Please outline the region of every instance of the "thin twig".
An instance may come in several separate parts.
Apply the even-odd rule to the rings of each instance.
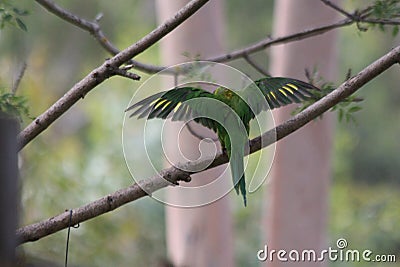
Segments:
[[[391,19],[378,19],[368,18],[371,14],[370,12],[372,8],[371,6],[368,7],[360,11],[356,11],[352,14],[343,9],[337,5],[328,0],[320,0],[320,1],[334,9],[344,15],[348,18],[352,19],[355,22],[361,22],[374,24],[389,25],[400,25],[400,21]]]
[[[259,72],[265,76],[270,77],[272,76],[265,70],[265,69],[260,66],[255,62],[251,59],[249,55],[246,54],[243,56],[246,61],[247,61],[250,66],[251,66]]]
[[[205,60],[215,62],[226,62],[238,59],[251,54],[270,47],[276,45],[302,40],[307,38],[325,33],[335,29],[351,25],[355,23],[367,23],[387,25],[400,25],[400,22],[397,20],[383,19],[368,19],[370,7],[368,7],[356,13],[359,15],[354,15],[350,14],[351,17],[331,24],[302,31],[296,33],[281,37],[271,38],[273,37],[268,37],[253,44],[226,54],[220,55],[215,57],[211,57]]]
[[[253,153],[287,136],[322,114],[358,90],[364,85],[392,66],[400,61],[400,45],[368,66],[356,75],[345,82],[341,86],[290,119],[271,130],[256,138],[250,141],[250,153]],[[153,177],[141,181],[128,187],[119,190],[74,210],[71,220],[73,225],[90,219],[113,210],[125,204],[143,197],[171,184],[166,179],[175,184],[180,180],[189,181],[189,174],[174,167],[162,171]],[[40,222],[19,228],[16,232],[19,243],[23,243],[37,240],[61,230],[67,228],[69,224],[69,212],[65,212],[56,216]],[[219,153],[207,169],[215,167],[228,162],[226,155]],[[203,166],[204,162],[186,163],[192,167],[186,167],[183,169],[195,169],[192,165]]]
[[[386,19],[371,19],[365,18],[366,19],[362,19],[361,23],[362,22],[374,24],[387,25],[397,26],[395,25],[400,25],[400,21],[396,20]]]
[[[17,75],[14,81],[11,89],[11,93],[14,95],[16,92],[25,73],[27,67],[27,63],[24,61],[20,67],[17,73]]]
[[[119,53],[120,51],[107,37],[102,30],[98,23],[100,16],[97,17],[94,22],[89,21],[82,18],[62,8],[52,1],[48,0],[34,0],[47,10],[53,14],[66,21],[92,34],[101,46],[113,56]],[[165,69],[167,67],[161,66],[157,66],[149,64],[142,63],[134,60],[130,60],[129,63],[133,65],[135,69],[148,73],[152,74],[157,73]]]
[[[113,71],[154,44],[177,27],[209,1],[210,0],[192,0],[178,11],[170,18],[144,37],[138,41],[106,61],[100,66],[96,68],[80,81],[77,83],[62,97],[47,110],[25,128],[18,136],[18,147],[21,149],[49,126],[80,99],[99,84],[113,75]]]
[[[116,75],[127,78],[138,81],[141,77],[138,75],[134,73],[129,72],[126,70],[119,68],[120,69],[116,69],[112,72]]]
[[[290,42],[298,41],[314,36],[322,34],[334,29],[353,24],[355,22],[350,19],[345,19],[338,22],[320,27],[309,29],[292,34],[281,37],[274,38],[268,37],[258,42],[241,49],[236,50],[229,53],[206,59],[206,60],[214,62],[226,62],[234,60],[259,51],[267,48],[274,45],[282,44]]]
[[[337,5],[328,0],[319,0],[328,6],[332,8],[342,14],[346,16],[347,18],[354,19],[354,16],[348,12]]]
[[[350,25],[354,23],[364,22],[380,24],[395,25],[399,25],[399,21],[389,20],[378,20],[368,19],[370,7],[352,14],[344,10],[330,1],[326,0],[320,0],[324,3],[333,8],[347,17],[347,19],[328,25],[307,30],[281,37],[273,38],[269,37],[240,49],[231,52],[206,59],[206,60],[214,62],[228,62],[251,54],[267,48],[271,46],[290,42],[297,41],[317,35],[322,34],[334,29]],[[55,15],[68,22],[92,34],[104,49],[114,56],[120,52],[117,47],[110,42],[101,29],[96,18],[95,22],[88,21],[58,6],[53,2],[49,0],[34,0]],[[176,75],[175,71],[171,70],[166,66],[160,66],[138,62],[130,59],[127,63],[131,64],[133,68],[151,74],[157,73],[163,70],[163,74],[167,74]]]

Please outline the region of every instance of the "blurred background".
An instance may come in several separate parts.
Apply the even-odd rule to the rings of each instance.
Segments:
[[[352,248],[369,249],[378,254],[395,254],[400,260],[400,233],[397,228],[400,217],[400,198],[398,192],[400,188],[400,97],[398,68],[394,67],[366,85],[356,96],[364,99],[361,104],[362,110],[354,113],[355,121],[336,123],[332,153],[332,170],[329,198],[327,244],[334,244],[338,238],[345,237]],[[149,75],[138,71],[142,78],[140,82],[116,77],[109,79],[91,92],[23,150],[20,156],[21,175],[20,179],[21,204],[20,225],[27,225],[58,214],[66,209],[78,207],[133,183],[122,154],[121,135],[124,112],[134,92]],[[89,34],[57,18],[32,1],[22,0],[14,4],[30,12],[23,19],[27,27],[27,33],[11,26],[0,30],[0,88],[11,88],[18,69],[26,62],[27,69],[16,94],[26,97],[31,117],[38,116],[87,73],[110,57]],[[148,197],[81,224],[78,229],[72,229],[69,254],[71,266],[161,266],[168,261],[164,205]],[[99,24],[109,38],[121,50],[145,35],[158,25],[156,2],[147,0],[111,1],[101,0],[71,1],[59,0],[57,4],[91,21],[100,13],[104,14]],[[228,0],[223,6],[226,52],[243,47],[269,35],[272,29],[274,1],[254,0],[250,1]],[[349,68],[354,74],[398,44],[400,38],[393,35],[390,27],[383,31],[376,27],[360,33],[354,25],[337,30],[339,37],[338,47],[339,63],[337,80],[331,81],[339,86],[345,79]],[[241,201],[233,192],[230,196],[234,237],[234,260],[237,266],[259,266],[255,253],[266,243],[259,236],[263,193],[253,194],[249,207],[243,208]],[[66,231],[62,231],[38,241],[20,246],[19,253],[29,261],[44,260],[61,264],[64,260]],[[146,63],[161,64],[160,48],[157,44],[135,58]],[[255,79],[263,76],[239,59],[228,63]],[[269,54],[262,50],[253,57],[264,69],[269,67]],[[367,1],[343,1],[347,10],[365,6]],[[328,266],[363,266],[361,262],[332,262]],[[31,118],[23,117],[22,128],[31,122]],[[379,265],[400,266],[400,263]],[[190,60],[198,55],[186,55]]]

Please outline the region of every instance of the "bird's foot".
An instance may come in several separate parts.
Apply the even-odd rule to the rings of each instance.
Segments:
[[[177,186],[179,185],[179,181],[190,182],[191,180],[190,174],[186,172],[182,171],[178,171],[178,173],[174,175],[170,174],[172,173],[168,173],[162,177],[166,180],[172,184]]]

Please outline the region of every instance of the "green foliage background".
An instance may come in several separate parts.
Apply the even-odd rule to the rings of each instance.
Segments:
[[[66,209],[79,206],[132,183],[122,155],[121,130],[124,111],[133,93],[140,83],[121,78],[112,78],[91,92],[52,126],[21,152],[21,226],[56,215]],[[333,154],[334,162],[331,197],[329,244],[334,245],[337,238],[345,237],[352,248],[368,248],[376,253],[395,254],[400,259],[400,235],[397,224],[400,220],[399,176],[400,170],[400,143],[398,139],[400,132],[400,97],[398,69],[393,68],[365,86],[359,94],[364,100],[361,104],[363,109],[355,114],[356,123],[338,123]],[[31,117],[39,115],[70,88],[78,80],[109,57],[90,35],[48,13],[32,1],[22,0],[15,3],[22,10],[29,10],[29,15],[20,18],[28,30],[6,25],[1,31],[0,88],[11,88],[16,70],[23,61],[27,61],[28,67],[16,96],[25,96]],[[72,230],[69,260],[72,264],[88,266],[154,266],[166,257],[164,214],[163,205],[149,198],[145,198],[115,211],[82,224],[79,229]],[[105,32],[118,47],[124,48],[150,31],[156,26],[154,1],[139,0],[118,2],[102,0],[71,1],[61,0],[57,3],[83,17],[93,20],[100,11],[104,14],[101,24]],[[400,42],[398,37],[391,36],[391,27],[383,32],[376,27],[361,33],[354,26],[340,30],[340,78],[335,82],[338,86],[345,78],[348,67],[356,72]],[[227,49],[234,49],[258,40],[271,32],[273,1],[253,0],[251,4],[238,0],[225,1],[228,34]],[[257,266],[256,252],[261,246],[259,222],[262,194],[259,190],[249,208],[243,209],[238,198],[234,198],[235,247],[238,266]],[[63,231],[39,241],[21,246],[19,252],[28,259],[44,259],[63,263],[66,233]],[[159,63],[158,45],[156,45],[138,57],[143,62]],[[231,64],[255,78],[260,75],[237,59]],[[367,1],[346,1],[347,10],[365,5]],[[255,57],[261,65],[268,67],[268,56],[258,52]],[[349,266],[357,263],[332,263],[332,266]],[[25,115],[23,125],[29,124],[30,119]],[[144,81],[148,75],[140,73]]]

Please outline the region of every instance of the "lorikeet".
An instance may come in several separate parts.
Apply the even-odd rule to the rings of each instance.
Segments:
[[[250,86],[242,90],[234,91],[220,86],[212,93],[202,89],[193,87],[179,87],[152,95],[130,106],[126,111],[134,110],[130,117],[138,115],[139,119],[147,116],[147,119],[159,118],[163,119],[172,118],[172,121],[186,121],[193,120],[214,131],[218,136],[223,151],[227,153],[230,162],[232,177],[236,192],[242,195],[246,207],[246,189],[243,158],[245,154],[245,147],[248,143],[249,123],[261,111],[280,107],[292,103],[298,103],[313,96],[314,90],[320,90],[309,83],[294,79],[281,77],[269,77],[254,81],[255,86]]]

